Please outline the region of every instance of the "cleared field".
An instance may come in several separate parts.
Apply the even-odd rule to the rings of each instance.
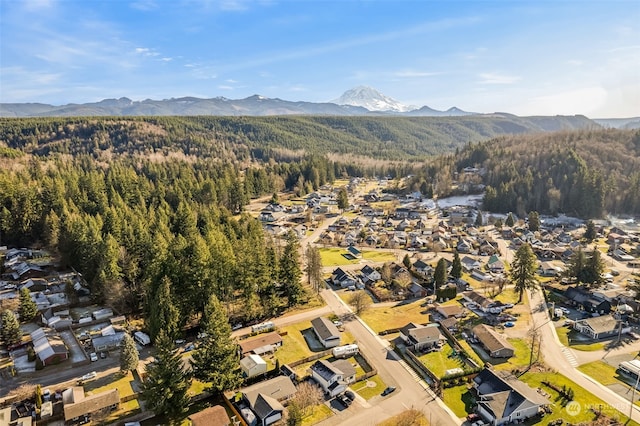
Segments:
[[[410,303],[399,302],[393,306],[378,307],[372,306],[360,316],[374,331],[379,333],[384,330],[400,328],[410,322],[420,323],[420,324],[429,322],[429,316],[426,312],[426,307],[422,306],[424,300],[418,300]]]

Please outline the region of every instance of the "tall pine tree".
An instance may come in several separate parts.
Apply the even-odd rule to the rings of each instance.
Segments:
[[[7,346],[11,346],[20,342],[22,338],[22,332],[20,328],[20,325],[13,311],[7,309],[3,311],[0,317],[0,336]]]
[[[237,388],[241,382],[241,378],[238,366],[237,346],[231,337],[231,330],[226,313],[222,305],[215,295],[212,295],[207,303],[201,328],[206,334],[199,347],[193,354],[191,363],[194,376],[199,380],[210,384],[212,390],[220,392]]]
[[[23,286],[20,290],[19,304],[19,308],[20,320],[23,322],[28,322],[34,319],[38,312],[37,306],[31,297],[30,291],[27,287]]]
[[[299,243],[297,237],[292,230],[287,235],[286,244],[283,250],[280,260],[280,279],[287,297],[289,306],[295,306],[302,302],[304,295],[304,289],[301,284],[300,280],[302,275],[299,262]]]
[[[139,354],[134,341],[130,334],[126,333],[125,334],[121,342],[120,360],[120,369],[123,374],[136,369],[138,365],[139,359]]]
[[[167,417],[172,424],[179,424],[183,416],[187,411],[190,400],[187,392],[190,385],[190,373],[186,371],[179,353],[173,351],[173,341],[162,329],[156,338],[155,345],[156,349],[154,362],[147,365],[146,378],[142,385],[142,397],[146,402],[146,406],[157,414],[161,414]]]
[[[514,290],[518,293],[518,304],[522,301],[525,289],[533,289],[537,287],[538,283],[535,277],[535,273],[537,266],[536,257],[531,248],[530,245],[525,243],[519,247],[515,254],[510,275],[510,277],[515,286]]]

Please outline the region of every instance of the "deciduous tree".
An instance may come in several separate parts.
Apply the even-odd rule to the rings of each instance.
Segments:
[[[372,301],[369,295],[363,290],[360,290],[355,292],[351,295],[349,299],[349,303],[353,308],[356,315],[360,315],[366,311],[371,305]]]

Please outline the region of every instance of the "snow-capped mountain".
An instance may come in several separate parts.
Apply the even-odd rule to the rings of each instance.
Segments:
[[[406,112],[418,109],[414,106],[407,106],[396,100],[387,96],[372,88],[367,86],[359,86],[346,91],[337,99],[330,102],[340,105],[347,105],[363,107],[370,111],[391,112]]]

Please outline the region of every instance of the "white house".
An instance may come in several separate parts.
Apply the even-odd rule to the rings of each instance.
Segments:
[[[240,360],[240,365],[241,369],[247,378],[256,376],[260,374],[266,373],[267,369],[267,363],[263,358],[258,355],[254,354],[250,354]]]
[[[339,345],[341,337],[339,331],[335,325],[325,317],[317,317],[311,321],[314,332],[322,345],[326,348],[331,348]]]
[[[497,372],[485,367],[473,380],[473,385],[476,392],[477,410],[478,414],[492,426],[519,423],[538,414],[543,406],[549,405],[550,401],[511,374],[505,371]]]
[[[325,393],[331,397],[333,397],[345,391],[348,384],[355,382],[355,369],[347,360],[339,360],[332,363],[322,359],[315,362],[310,368],[310,372],[312,377],[322,388]]]

